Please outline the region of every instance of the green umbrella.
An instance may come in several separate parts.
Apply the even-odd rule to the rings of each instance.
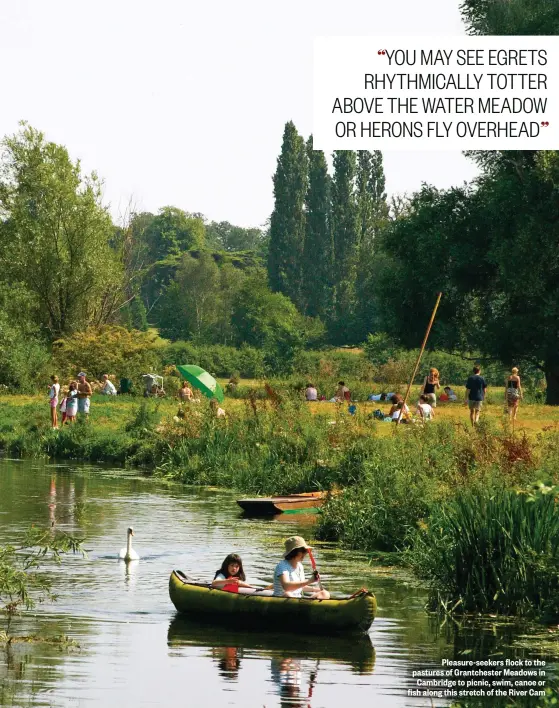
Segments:
[[[181,375],[208,398],[215,398],[221,403],[224,399],[224,395],[220,385],[207,371],[195,365],[177,365],[177,369]]]

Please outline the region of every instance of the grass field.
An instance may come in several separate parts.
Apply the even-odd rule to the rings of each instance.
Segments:
[[[115,429],[127,422],[132,412],[146,399],[134,396],[120,396],[113,398],[97,395],[92,397],[91,420],[97,425]],[[515,432],[531,434],[552,431],[559,431],[559,407],[530,403],[524,404],[521,400],[515,425]],[[49,416],[49,404],[46,396],[6,395],[0,397],[0,417],[2,408],[12,410],[12,415],[23,414],[23,409],[32,409],[36,415],[42,404],[46,422]],[[435,425],[441,421],[469,425],[469,410],[463,405],[462,390],[457,387],[453,387],[460,397],[456,403],[439,402],[435,411]],[[504,413],[504,396],[502,388],[489,388],[481,415],[481,419],[488,419],[500,425],[508,426],[508,418]],[[312,413],[322,417],[333,418],[348,407],[324,401],[306,404]],[[365,422],[369,414],[378,408],[387,414],[391,405],[387,402],[357,401],[357,419]],[[248,414],[247,399],[227,397],[222,405],[228,414],[236,417]],[[157,399],[149,399],[150,403],[159,406],[162,416],[172,418],[178,410],[178,402],[172,395]],[[263,382],[255,379],[244,379],[240,385],[257,390],[263,386]],[[415,404],[419,396],[419,387],[412,387],[409,402],[410,410],[415,414]],[[202,396],[199,404],[191,404],[190,411],[205,410],[208,402]],[[385,435],[392,432],[392,426],[388,424],[378,426],[378,434]],[[405,386],[395,387],[404,395]],[[220,382],[225,386],[226,380]]]

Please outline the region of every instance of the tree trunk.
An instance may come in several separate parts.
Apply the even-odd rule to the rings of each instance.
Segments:
[[[559,405],[559,357],[555,357],[546,361],[544,369],[547,387],[546,398],[546,405]]]

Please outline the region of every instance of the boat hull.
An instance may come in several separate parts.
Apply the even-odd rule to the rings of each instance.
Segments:
[[[274,515],[282,513],[296,513],[303,512],[310,513],[315,512],[322,506],[326,499],[327,495],[324,491],[304,494],[280,496],[265,498],[253,498],[237,500],[237,504],[241,507],[246,514],[255,515]]]
[[[322,634],[357,634],[367,632],[373,621],[376,613],[376,600],[373,594],[366,591],[358,593],[355,597],[342,599],[316,600],[305,598],[288,598],[268,596],[258,593],[231,593],[208,585],[190,582],[179,572],[173,571],[170,576],[169,587],[170,598],[178,611],[194,617],[198,620],[216,621],[245,628],[270,629],[299,633],[303,631]]]

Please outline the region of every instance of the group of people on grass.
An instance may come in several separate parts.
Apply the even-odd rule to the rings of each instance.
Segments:
[[[81,414],[87,419],[90,407],[90,399],[93,389],[86,377],[86,373],[82,371],[78,375],[77,379],[70,382],[65,392],[61,394],[61,388],[58,376],[51,376],[51,384],[48,390],[52,429],[58,429],[58,406],[62,415],[61,425],[75,422],[77,415]],[[108,374],[104,374],[102,378],[100,392],[105,395],[116,395],[116,388],[109,378]]]
[[[435,416],[434,410],[437,405],[437,392],[441,388],[439,371],[433,366],[424,378],[416,408],[416,414],[423,422],[433,420]],[[465,386],[466,391],[464,405],[468,406],[470,413],[470,419],[472,426],[478,423],[485,396],[487,385],[485,380],[481,375],[480,366],[476,365],[468,379]],[[386,401],[392,404],[387,416],[383,415],[381,411],[375,411],[373,417],[395,422],[408,423],[413,421],[409,407],[400,394],[383,392],[379,394],[372,394],[368,397],[369,401],[382,402]],[[519,403],[522,398],[522,389],[517,367],[514,367],[505,384],[505,409],[512,422],[516,419]],[[335,396],[329,402],[343,403],[351,401],[351,393],[343,381],[339,381]],[[458,396],[450,386],[445,386],[439,398],[441,402],[458,402]],[[319,397],[316,388],[312,383],[308,383],[305,392],[305,399],[310,402],[320,400],[326,400],[324,396]]]
[[[177,393],[177,397],[180,404],[179,410],[174,418],[185,418],[185,409],[183,404],[200,403],[200,398],[195,397],[192,389],[187,380],[184,380]],[[213,398],[210,401],[210,409],[212,414],[217,418],[225,418],[227,415],[225,410],[221,408],[217,399]]]
[[[338,386],[332,398],[326,399],[324,395],[319,395],[317,390],[313,383],[307,383],[305,391],[305,399],[307,402],[322,401],[334,402],[338,403],[351,401],[351,393],[348,387],[346,386],[344,381],[339,381]]]
[[[258,588],[247,582],[241,558],[238,554],[229,554],[224,560],[221,566],[216,572],[211,586],[230,592],[239,592],[239,588],[248,588],[256,591],[273,589],[273,596],[291,598],[301,598],[304,592],[308,592],[311,599],[330,599],[330,593],[322,588],[318,589],[310,587],[319,581],[318,571],[313,571],[311,580],[306,579],[302,561],[312,549],[305,541],[303,537],[293,536],[285,541],[284,558],[276,565],[272,584],[263,588]]]

